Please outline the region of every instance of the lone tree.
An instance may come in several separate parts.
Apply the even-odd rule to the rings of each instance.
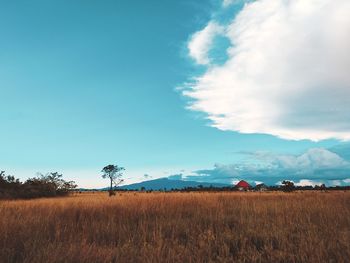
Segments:
[[[115,195],[114,191],[113,190],[113,185],[117,186],[121,184],[124,180],[121,178],[125,169],[126,168],[121,167],[117,165],[108,165],[104,167],[101,172],[103,173],[102,176],[102,178],[107,178],[111,181],[110,182],[109,196]]]
[[[291,181],[285,180],[283,181],[282,182],[282,189],[286,192],[292,192],[295,188],[295,186],[293,182]]]

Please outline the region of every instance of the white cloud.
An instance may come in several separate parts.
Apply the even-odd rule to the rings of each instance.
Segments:
[[[223,7],[227,7],[239,1],[239,0],[223,0]],[[245,0],[240,0],[242,1],[243,1]]]
[[[192,99],[189,109],[207,113],[213,127],[245,133],[260,133],[269,134],[288,139],[302,139],[319,140],[331,138],[350,140],[350,22],[350,0],[295,0],[291,1],[279,0],[259,0],[246,4],[234,20],[224,27],[212,21],[202,31],[195,33],[189,45],[190,55],[200,64],[210,64],[208,53],[212,47],[214,35],[224,32],[231,43],[228,53],[229,57],[224,65],[210,65],[206,73],[196,78],[194,82],[183,94]]]
[[[262,182],[270,185],[279,184],[284,180],[290,180],[297,183],[295,185],[319,185],[323,183],[327,185],[348,185],[350,181],[348,179],[350,175],[350,163],[334,153],[322,148],[313,148],[300,155],[279,155],[268,153],[250,153],[251,157],[257,162],[248,162],[244,164],[231,164],[229,165],[217,164],[211,169],[204,169],[195,171],[189,175],[184,175],[185,180],[190,180],[207,182],[228,183],[233,182],[233,184],[240,180],[246,180],[251,183]]]
[[[330,180],[328,183],[328,185],[333,186],[342,186],[343,185],[341,181],[342,180]]]
[[[312,186],[314,187],[316,185],[321,185],[322,183],[323,182],[318,182],[306,179],[303,179],[298,182],[294,184],[297,186]]]
[[[221,35],[224,33],[224,28],[218,24],[214,22],[209,22],[207,26],[202,30],[197,32],[192,36],[190,41],[188,45],[189,53],[190,56],[195,60],[197,64],[200,64],[205,65],[210,63],[210,61],[208,53],[211,48],[211,47],[216,36]]]
[[[230,5],[235,1],[233,0],[223,0],[223,6],[226,7]]]
[[[350,184],[350,178],[346,178],[348,179],[344,179],[343,182],[347,184]]]
[[[329,169],[334,168],[349,167],[350,163],[343,159],[338,155],[332,152],[322,148],[311,148],[306,152],[301,155],[297,156],[293,155],[281,155],[273,156],[272,163],[281,168],[290,169],[298,169],[302,170],[315,169],[323,169],[327,168]]]

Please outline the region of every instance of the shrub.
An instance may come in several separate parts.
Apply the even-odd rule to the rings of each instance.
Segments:
[[[27,179],[24,183],[21,182],[13,176],[5,176],[5,172],[3,170],[0,174],[0,198],[4,199],[19,198],[33,198],[44,197],[63,196],[69,194],[70,191],[76,188],[76,185],[74,181],[66,181],[62,179],[62,175],[56,172],[45,174],[47,175],[40,174],[36,177]]]

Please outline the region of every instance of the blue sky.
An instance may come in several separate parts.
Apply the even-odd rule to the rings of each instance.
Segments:
[[[100,178],[100,170],[105,165],[115,163],[126,167],[126,183],[142,180],[145,173],[155,178],[182,173],[185,179],[198,175],[199,171],[261,162],[261,153],[269,156],[268,163],[276,163],[278,156],[289,156],[288,158],[297,158],[314,148],[329,149],[343,143],[349,133],[347,126],[342,125],[344,118],[336,112],[337,119],[320,110],[315,102],[310,109],[301,104],[300,110],[282,116],[288,124],[277,124],[274,119],[261,125],[257,119],[243,119],[244,123],[256,123],[257,125],[242,125],[232,120],[231,112],[235,112],[235,117],[245,116],[246,113],[256,116],[256,112],[245,111],[246,105],[241,104],[242,115],[237,115],[237,108],[231,108],[235,101],[224,100],[228,96],[216,87],[222,87],[220,81],[226,78],[213,79],[208,99],[202,93],[204,80],[213,70],[235,70],[231,68],[224,68],[228,61],[236,59],[228,51],[236,36],[228,34],[234,18],[246,9],[244,1],[228,2],[225,8],[221,1],[0,1],[0,169],[22,178],[32,177],[37,172],[61,171],[67,179],[76,180],[81,187],[100,187],[108,183]],[[332,96],[330,103],[326,87],[321,98],[328,106],[339,101],[342,113],[350,109],[344,98]],[[312,123],[320,132],[308,129],[295,129],[290,127],[300,127],[304,122]],[[333,124],[341,130],[323,129],[316,122]],[[242,24],[255,10],[249,10],[242,14]],[[200,32],[205,32],[194,48],[191,44]],[[227,92],[241,95],[240,103],[250,100],[236,90]],[[208,36],[205,30],[210,23],[215,23],[216,26]],[[244,175],[228,172],[228,181]],[[220,112],[221,105],[229,105],[228,111]],[[336,75],[348,89],[349,82]],[[207,56],[206,63],[196,63]],[[312,112],[299,122],[304,113]],[[267,105],[260,99],[256,105]],[[229,79],[224,83],[238,84]],[[264,112],[264,119],[272,113]],[[301,97],[307,101],[307,92]],[[256,1],[267,5],[269,1]],[[347,178],[342,171],[342,180]],[[291,104],[291,109],[299,105]],[[310,26],[310,33],[315,27]]]

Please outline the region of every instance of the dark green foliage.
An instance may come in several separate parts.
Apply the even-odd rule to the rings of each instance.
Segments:
[[[283,191],[287,192],[291,192],[291,191],[295,190],[295,186],[293,182],[291,181],[285,180],[283,181],[282,182],[282,187]]]
[[[113,187],[113,185],[116,186],[120,185],[124,180],[121,178],[125,169],[126,168],[121,167],[117,165],[108,165],[104,167],[101,172],[103,173],[102,176],[102,178],[107,178],[111,181],[110,182],[109,196],[113,196],[115,195]]]
[[[21,182],[13,176],[5,176],[5,172],[3,170],[0,174],[0,199],[25,198],[52,197],[57,196],[63,196],[68,194],[72,190],[76,188],[76,185],[74,181],[66,181],[62,179],[62,175],[56,172],[45,174],[47,175],[40,174],[36,177],[27,179],[24,183]]]

